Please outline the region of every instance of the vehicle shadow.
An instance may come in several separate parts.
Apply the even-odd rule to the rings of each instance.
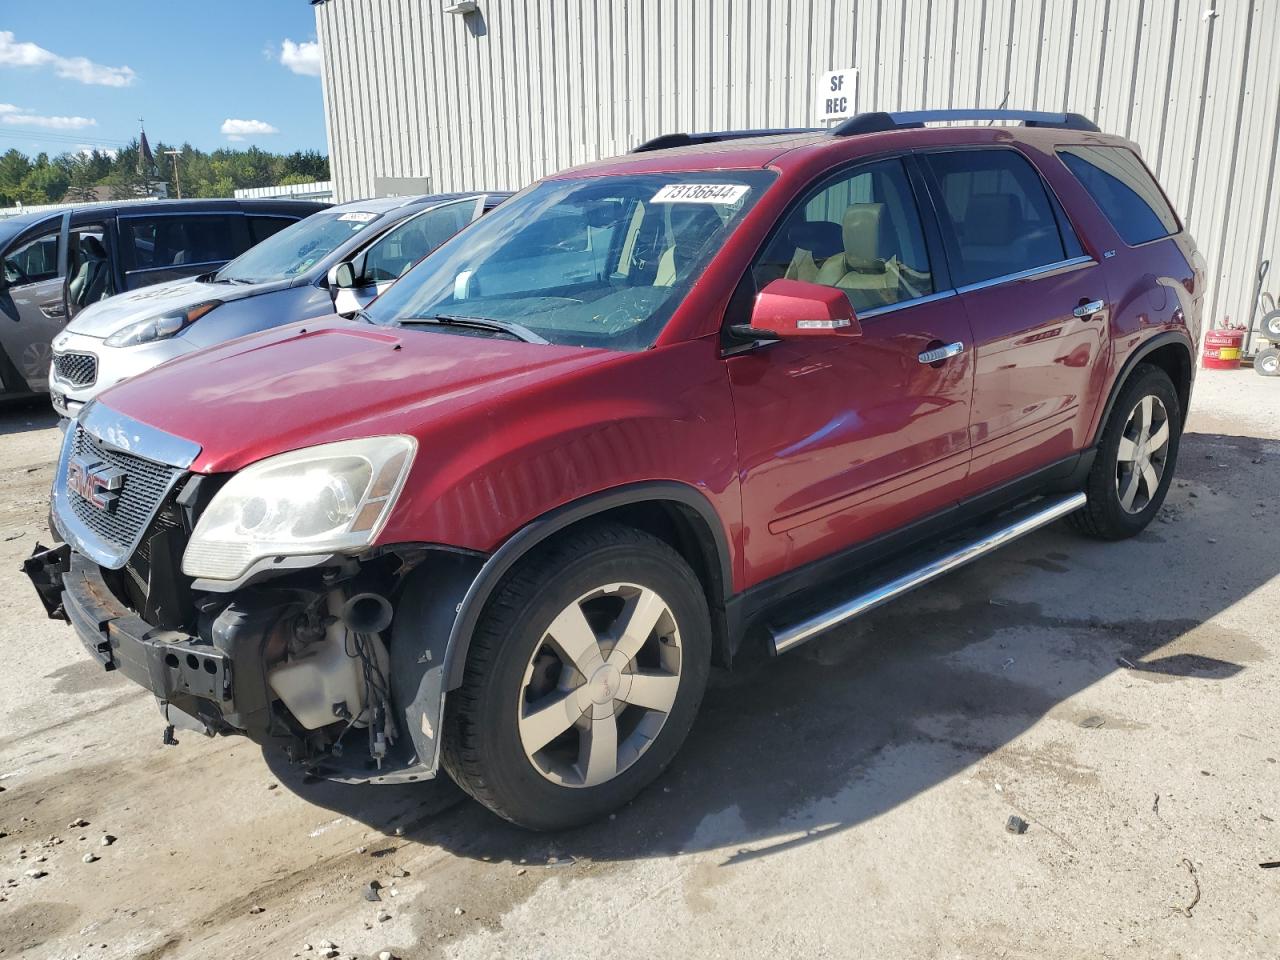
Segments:
[[[1135,719],[1086,716],[1064,702],[1118,670],[1148,682],[1231,683],[1266,654],[1243,633],[1206,621],[1280,574],[1280,559],[1265,524],[1222,521],[1239,507],[1231,496],[1216,496],[1216,482],[1229,475],[1240,497],[1242,472],[1256,470],[1252,498],[1264,497],[1266,459],[1280,460],[1280,442],[1210,434],[1187,434],[1183,441],[1179,478],[1159,521],[1134,540],[1106,545],[1080,537],[1061,525],[1038,533],[776,661],[756,663],[713,682],[689,740],[669,770],[611,821],[555,835],[533,835],[495,818],[448,783],[390,788],[310,783],[273,765],[283,781],[308,799],[385,833],[388,851],[409,842],[498,861],[627,860],[722,848],[732,851],[726,863],[762,857],[855,827],[982,763],[1050,713],[1083,728],[1108,722],[1121,727]],[[1125,589],[1134,571],[1158,571],[1160,591]],[[1208,578],[1201,544],[1214,541],[1213,576]]]
[[[52,409],[48,395],[37,396],[0,400],[0,435],[11,435],[52,428],[58,425],[59,415]]]

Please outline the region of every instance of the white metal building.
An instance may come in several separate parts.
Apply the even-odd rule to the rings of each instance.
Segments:
[[[1078,111],[1137,142],[1199,243],[1218,281],[1210,298],[1210,317],[1247,317],[1258,261],[1280,255],[1280,0],[477,0],[313,0],[324,61],[324,88],[331,162],[339,201],[376,193],[380,178],[415,181],[432,192],[476,188],[511,189],[564,166],[626,151],[639,141],[667,131],[815,125],[816,86],[824,71],[856,68],[853,111],[986,106]]]

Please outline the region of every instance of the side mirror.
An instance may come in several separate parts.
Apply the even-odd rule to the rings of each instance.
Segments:
[[[330,268],[327,277],[330,289],[349,289],[355,287],[355,272],[352,263],[348,261],[343,261]]]
[[[749,338],[784,339],[819,336],[860,337],[862,330],[847,295],[838,288],[785,278],[772,281],[758,293],[752,312],[750,325],[733,327],[733,333]]]

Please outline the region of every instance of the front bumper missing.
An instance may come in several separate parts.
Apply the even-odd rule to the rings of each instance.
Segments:
[[[50,617],[71,623],[90,655],[108,671],[118,670],[126,677],[155,694],[167,718],[176,709],[172,721],[190,729],[193,718],[204,733],[237,732],[225,718],[238,713],[234,699],[234,668],[231,658],[222,650],[181,633],[151,627],[113,595],[96,565],[73,553],[66,544],[48,550],[38,545],[35,552],[23,565],[23,572],[29,577]]]
[[[288,728],[273,714],[273,702],[262,668],[262,644],[273,618],[269,607],[227,608],[219,619],[226,629],[215,629],[220,646],[188,633],[153,627],[117,598],[105,580],[100,567],[64,544],[50,549],[39,545],[22,566],[51,618],[69,622],[92,657],[107,671],[116,670],[154,695],[167,724],[209,735],[242,734],[263,745],[286,745],[290,740]],[[342,782],[398,783],[431,779],[436,773],[434,766],[420,763],[415,755],[398,760],[390,756],[380,769],[353,756],[345,758],[326,755],[305,760],[319,776]]]

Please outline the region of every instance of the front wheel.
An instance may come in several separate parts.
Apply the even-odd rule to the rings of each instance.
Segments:
[[[1148,525],[1163,503],[1174,473],[1182,426],[1182,411],[1174,385],[1162,368],[1140,364],[1122,389],[1103,432],[1085,488],[1088,503],[1070,518],[1075,529],[1100,539],[1115,540],[1134,536]]]
[[[502,817],[529,829],[553,830],[589,822],[626,803],[666,767],[689,732],[708,679],[711,646],[709,613],[701,585],[689,566],[669,545],[641,531],[617,525],[601,525],[570,535],[524,559],[489,601],[471,643],[463,684],[447,701],[443,760],[447,771],[463,789]]]

